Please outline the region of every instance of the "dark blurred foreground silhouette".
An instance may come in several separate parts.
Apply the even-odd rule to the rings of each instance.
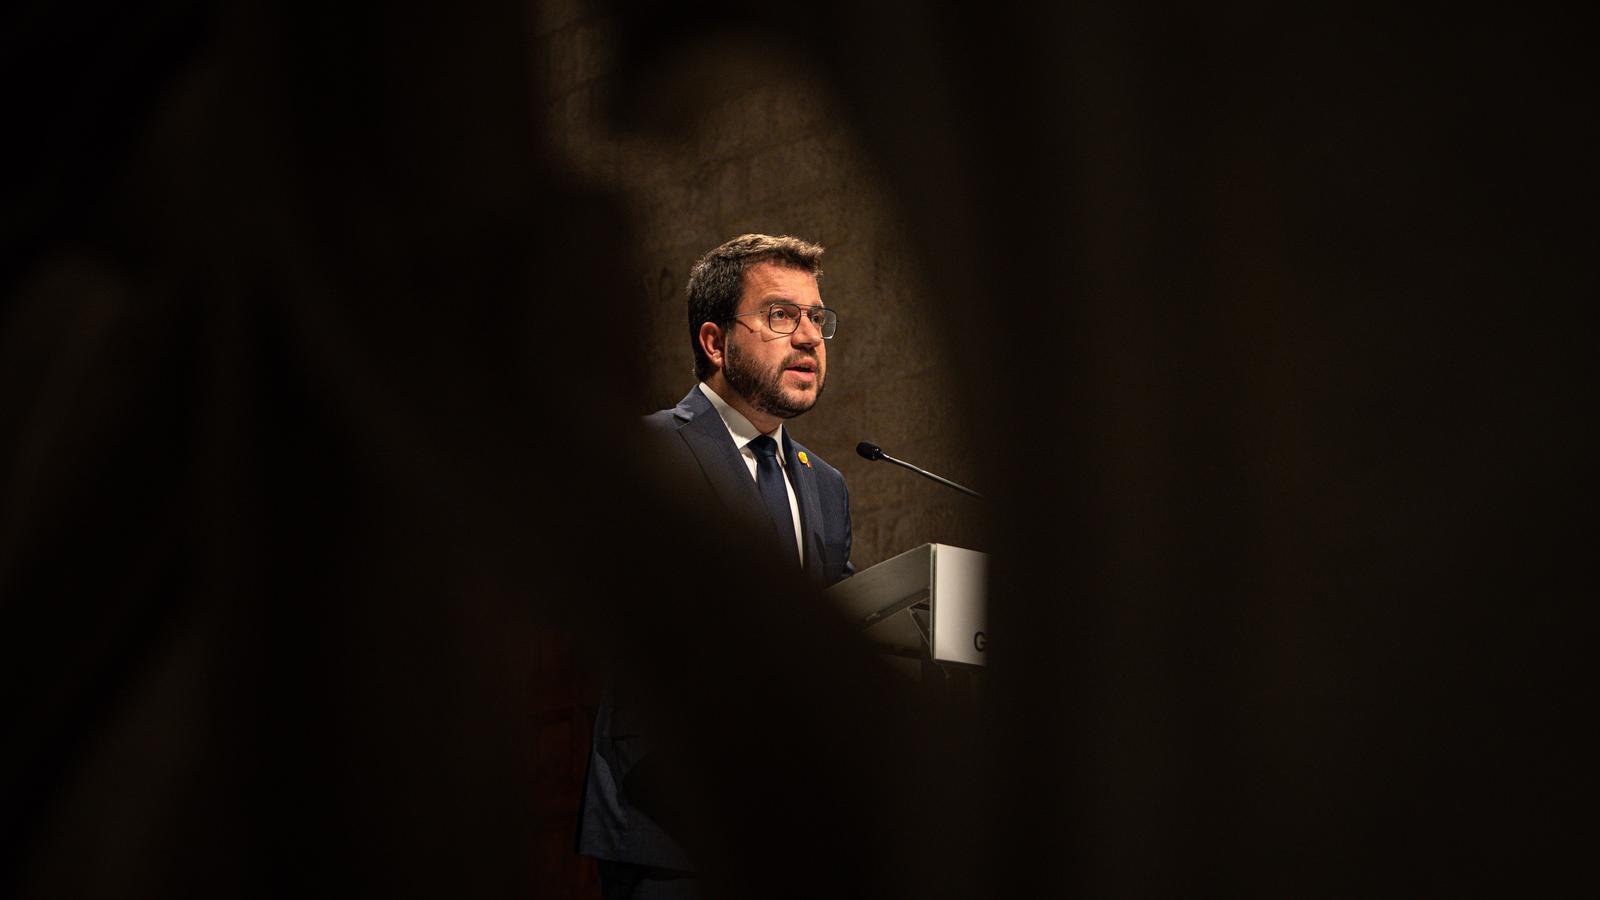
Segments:
[[[723,897],[1429,893],[1536,885],[1575,866],[1592,779],[1576,748],[1590,715],[1571,612],[1589,575],[1577,525],[1591,453],[1581,434],[1594,237],[1585,23],[1550,14],[1287,12],[1267,5],[1026,12],[953,4],[769,8],[617,4],[624,123],[661,128],[676,87],[653,82],[690,35],[721,31],[784,35],[817,61],[890,177],[969,378],[950,406],[991,449],[997,646],[981,712],[897,687],[802,587],[774,581],[634,450],[640,388],[629,361],[628,216],[611,198],[567,184],[542,155],[531,108],[525,6],[193,2],[8,10],[4,82],[16,112],[4,170],[0,659],[4,659],[0,896],[561,895],[582,890],[569,869],[529,850],[547,803],[530,712],[554,702],[535,647],[552,639],[622,663],[675,728],[647,791],[703,863],[708,889]]]

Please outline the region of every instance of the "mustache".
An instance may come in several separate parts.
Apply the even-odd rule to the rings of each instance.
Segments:
[[[782,363],[781,368],[787,368],[801,361],[809,360],[820,370],[821,364],[816,354],[802,351],[795,351],[788,355]]]

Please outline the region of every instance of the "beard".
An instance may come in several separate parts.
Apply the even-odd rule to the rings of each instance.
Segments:
[[[763,371],[757,363],[747,358],[736,346],[729,344],[725,358],[724,376],[731,387],[757,410],[784,419],[792,418],[809,410],[820,397],[824,384],[824,373],[819,359],[809,354],[796,352],[789,355],[772,371]],[[793,399],[784,392],[781,377],[788,366],[806,359],[817,363],[815,389],[802,393],[798,399]]]

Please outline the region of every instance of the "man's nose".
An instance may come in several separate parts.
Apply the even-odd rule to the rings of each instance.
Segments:
[[[820,326],[816,324],[807,316],[801,316],[794,331],[791,336],[791,343],[798,347],[812,347],[822,341]]]

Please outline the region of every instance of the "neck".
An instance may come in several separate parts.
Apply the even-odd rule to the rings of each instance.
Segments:
[[[747,399],[733,388],[719,370],[706,379],[706,383],[730,406],[746,417],[754,427],[763,434],[771,434],[783,422],[780,418],[755,408]]]

